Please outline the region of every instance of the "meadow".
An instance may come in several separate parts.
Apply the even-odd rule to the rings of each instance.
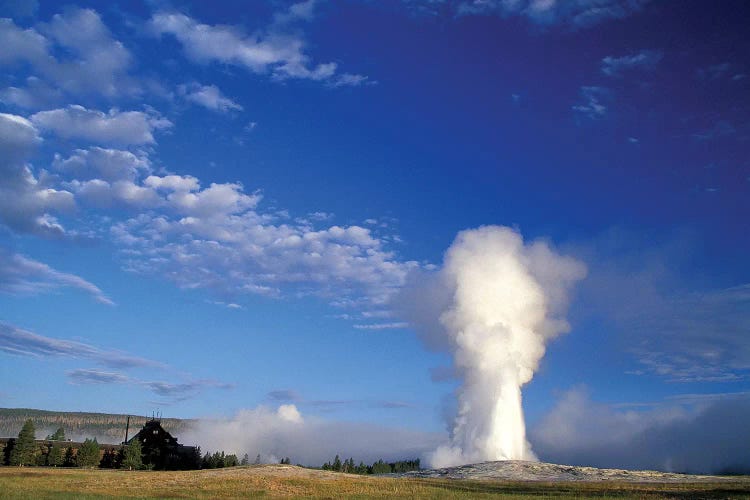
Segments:
[[[743,479],[724,482],[696,483],[564,482],[523,482],[358,476],[282,465],[260,465],[224,469],[166,472],[22,467],[0,467],[0,499],[46,499],[157,498],[203,498],[207,499],[268,497],[273,498],[470,498],[639,498],[649,499],[672,498],[750,498],[750,480]]]

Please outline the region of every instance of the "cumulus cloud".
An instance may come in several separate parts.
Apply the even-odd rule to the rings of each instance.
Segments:
[[[133,60],[128,50],[118,41],[114,39],[96,11],[89,9],[71,8],[53,16],[50,22],[41,24],[34,28],[21,28],[10,19],[0,19],[0,64],[27,63],[43,80],[42,86],[32,82],[25,88],[15,88],[5,90],[5,99],[24,107],[38,107],[49,102],[50,92],[40,93],[40,88],[59,89],[72,95],[86,97],[93,92],[109,97],[137,93],[140,87],[126,73]],[[66,54],[66,59],[59,54]]]
[[[0,247],[0,291],[16,295],[33,295],[41,293],[45,293],[63,288],[75,288],[87,293],[98,302],[110,305],[114,304],[110,298],[98,287],[86,280],[78,276],[58,271],[45,264],[19,254],[14,254]]]
[[[91,147],[87,149],[77,149],[66,159],[57,153],[52,164],[53,168],[78,180],[100,179],[109,182],[121,180],[134,180],[142,175],[151,173],[151,165],[146,153],[136,154],[129,151],[96,147]]]
[[[31,115],[31,122],[36,126],[44,130],[50,131],[65,139],[82,139],[102,144],[136,145],[151,144],[155,143],[153,131],[167,129],[173,125],[170,121],[153,112],[127,111],[122,112],[116,109],[111,109],[108,113],[83,107],[79,105],[69,105],[69,107],[39,112]]]
[[[10,114],[0,113],[0,222],[18,232],[36,234],[42,236],[55,237],[65,235],[65,230],[49,212],[69,211],[76,207],[72,193],[54,188],[44,170],[40,176],[36,176],[26,160],[41,141],[36,128],[30,121],[20,116]]]
[[[242,106],[223,95],[217,86],[213,85],[201,85],[197,83],[178,85],[178,93],[188,101],[199,105],[216,112],[243,111]]]
[[[258,193],[247,194],[239,183],[214,184],[202,189],[197,178],[177,175],[157,176],[153,175],[146,178],[139,186],[158,196],[158,212],[144,213],[113,225],[111,231],[115,241],[122,246],[126,269],[144,274],[165,276],[184,288],[210,288],[225,296],[255,294],[276,296],[284,293],[329,295],[354,302],[364,296],[371,302],[382,302],[402,284],[408,270],[417,266],[416,262],[401,262],[370,229],[357,226],[344,227],[336,225],[319,228],[306,219],[290,223],[288,217],[274,212],[264,213],[257,208],[262,196]]]
[[[619,57],[608,56],[602,59],[602,72],[609,76],[621,76],[624,72],[637,69],[644,70],[653,70],[663,57],[663,52],[654,50],[647,50]]]
[[[60,89],[35,76],[28,76],[25,81],[26,85],[22,87],[11,86],[4,89],[0,89],[0,101],[6,104],[23,108],[47,108],[54,107],[57,103],[61,101],[63,94]]]
[[[530,438],[541,459],[549,462],[601,467],[660,470],[674,472],[705,473],[750,472],[750,451],[746,445],[750,437],[750,428],[746,424],[750,416],[750,398],[746,393],[717,395],[713,397],[684,399],[690,404],[681,404],[675,399],[644,409],[623,409],[591,401],[584,389],[574,389],[564,394],[553,409],[530,431]]]
[[[22,356],[28,356],[40,358],[55,357],[90,360],[102,365],[114,368],[161,367],[157,362],[118,351],[104,350],[91,345],[79,342],[47,337],[19,328],[7,323],[0,322],[0,351],[10,354]]]
[[[285,404],[275,409],[265,406],[240,411],[233,418],[201,419],[180,439],[187,443],[210,443],[213,448],[242,456],[245,452],[252,456],[260,455],[264,462],[278,462],[278,457],[290,457],[292,462],[318,466],[337,455],[349,457],[371,463],[377,459],[394,460],[420,457],[439,442],[444,436],[437,434],[398,428],[383,427],[375,424],[342,422],[301,414],[294,404]]]
[[[220,62],[244,67],[255,73],[268,74],[278,80],[295,79],[306,79],[316,81],[336,82],[341,85],[357,85],[362,82],[351,75],[337,78],[338,65],[334,62],[314,64],[305,52],[305,42],[297,36],[288,34],[278,29],[278,24],[265,32],[247,35],[238,28],[224,25],[210,25],[202,23],[184,14],[175,12],[158,12],[152,17],[150,24],[155,33],[161,35],[168,34],[174,36],[182,45],[188,58],[201,63]]]

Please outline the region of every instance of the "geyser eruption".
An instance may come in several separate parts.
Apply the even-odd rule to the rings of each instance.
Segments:
[[[561,256],[542,241],[525,244],[519,233],[507,227],[490,226],[461,232],[446,253],[439,279],[440,285],[446,287],[450,295],[449,304],[440,313],[439,320],[452,346],[455,368],[463,380],[458,392],[458,409],[453,426],[450,445],[438,447],[429,458],[434,468],[492,460],[536,460],[526,437],[522,406],[521,387],[531,380],[545,351],[546,341],[570,329],[564,315],[567,305],[567,295],[573,284],[585,276],[585,266],[571,257]]]

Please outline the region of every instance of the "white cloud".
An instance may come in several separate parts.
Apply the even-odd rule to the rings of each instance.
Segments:
[[[140,91],[136,82],[127,75],[132,59],[128,50],[118,41],[114,39],[96,11],[89,9],[70,8],[59,14],[54,15],[49,23],[44,23],[34,28],[22,29],[9,19],[0,19],[0,64],[28,63],[45,82],[44,87],[61,89],[69,94],[86,97],[93,92],[109,97],[125,94],[134,94]],[[4,90],[5,99],[23,107],[41,107],[50,96],[39,94],[40,86],[29,85],[27,89],[17,88]],[[67,59],[59,58],[59,54],[67,54]]]
[[[222,204],[200,203],[203,194],[219,188],[213,186],[196,194],[191,204],[180,198],[169,198],[174,216],[144,214],[113,226],[112,235],[123,246],[126,268],[144,274],[161,274],[184,288],[209,288],[227,295],[248,294],[279,295],[283,291],[306,294],[334,295],[339,298],[354,297],[377,303],[382,302],[402,284],[406,274],[417,263],[397,261],[394,254],[383,249],[383,242],[373,237],[369,230],[358,226],[343,227],[337,226],[316,230],[307,225],[276,223],[273,215],[264,215],[252,209],[254,202],[226,204],[233,199],[225,194],[217,198]],[[234,196],[240,199],[248,196],[236,190]],[[233,185],[224,185],[223,190],[234,189]],[[168,196],[191,194],[175,192]]]
[[[343,73],[335,78],[332,84],[333,87],[352,86],[359,86],[368,83],[368,77],[364,75],[347,73]]]
[[[247,35],[238,28],[224,25],[212,25],[204,24],[184,14],[173,12],[159,12],[153,16],[150,23],[153,30],[159,35],[168,34],[173,35],[182,45],[188,57],[200,63],[220,62],[244,67],[256,73],[265,74],[269,73],[275,78],[281,80],[292,78],[319,81],[334,81],[337,69],[337,63],[327,63],[313,64],[304,51],[305,45],[302,39],[295,35],[286,34],[272,26],[267,32]],[[340,84],[355,83],[353,78],[341,76]]]
[[[211,449],[217,449],[242,456],[245,452],[252,456],[261,455],[263,462],[278,462],[278,457],[290,457],[292,463],[318,466],[338,455],[371,463],[378,459],[395,460],[421,457],[445,437],[441,434],[398,428],[391,428],[369,423],[353,423],[323,419],[313,416],[301,415],[295,405],[289,404],[275,409],[264,406],[239,411],[233,418],[200,419],[186,432],[181,440],[187,443],[199,443],[205,448],[209,442]]]
[[[356,329],[365,330],[372,330],[395,329],[401,329],[408,328],[409,324],[406,322],[391,322],[389,323],[383,323],[361,324],[356,324],[352,326]]]
[[[137,155],[129,151],[102,148],[98,147],[91,147],[87,149],[76,149],[69,158],[64,159],[59,155],[55,155],[52,167],[79,180],[100,179],[109,182],[121,180],[134,180],[140,175],[151,172],[151,164],[146,154]]]
[[[104,350],[94,346],[80,342],[46,337],[14,326],[0,321],[0,351],[14,355],[40,358],[57,357],[89,360],[105,366],[116,368],[161,367],[161,364],[151,360],[131,355],[120,351],[110,350]]]
[[[640,10],[647,0],[582,0],[568,1],[546,0],[457,0],[449,2],[459,15],[483,15],[522,16],[537,24],[545,25],[564,24],[580,27],[590,26],[607,20],[625,18]]]
[[[104,304],[113,305],[112,300],[100,289],[90,282],[76,275],[58,271],[45,264],[19,254],[14,254],[0,247],[0,292],[16,295],[35,295],[41,293],[45,293],[63,288],[74,288],[86,292],[99,302]]]
[[[155,143],[153,132],[171,127],[172,123],[168,120],[155,113],[149,113],[137,111],[129,111],[121,112],[116,109],[112,109],[107,113],[96,110],[88,109],[79,105],[69,105],[69,107],[35,113],[31,117],[31,122],[41,129],[48,130],[65,139],[78,138],[102,144],[139,145]]]
[[[592,402],[583,389],[575,389],[565,393],[550,412],[531,430],[530,437],[541,460],[576,465],[698,473],[750,472],[750,451],[745,444],[750,440],[750,428],[746,424],[750,416],[750,398],[745,394],[724,394],[717,397],[689,398],[682,401],[675,399],[643,409],[628,409]]]
[[[10,87],[0,90],[0,102],[23,108],[37,108],[52,107],[62,99],[62,93],[59,88],[51,86],[46,82],[35,76],[30,76],[26,78],[26,87]]]
[[[607,113],[607,109],[606,105],[602,103],[603,98],[607,96],[607,90],[601,87],[591,86],[585,86],[580,88],[580,95],[583,101],[583,102],[572,107],[574,111],[586,116],[591,119],[597,119],[601,118]]]
[[[0,222],[18,232],[32,233],[43,236],[62,236],[66,231],[48,212],[72,210],[75,206],[74,198],[70,192],[53,188],[50,184],[48,177],[43,170],[41,176],[35,176],[26,160],[41,141],[33,124],[24,118],[16,115],[0,113]]]
[[[284,12],[275,13],[274,20],[276,24],[284,24],[296,21],[309,21],[313,18],[315,6],[318,2],[318,0],[304,0],[293,4]]]
[[[646,70],[653,70],[663,57],[662,51],[647,50],[636,53],[619,57],[608,56],[602,59],[602,72],[609,76],[621,76],[623,72],[637,69]]]
[[[671,382],[732,381],[746,379],[750,373],[750,339],[747,334],[750,329],[750,284],[741,282],[729,287],[694,287],[678,272],[694,252],[694,243],[682,235],[670,235],[644,242],[638,235],[628,232],[613,230],[573,252],[589,265],[590,275],[582,284],[579,297],[581,320],[594,318],[601,327],[617,333],[637,363],[630,373],[654,375]]]
[[[158,190],[177,191],[195,191],[199,189],[200,185],[197,178],[190,176],[167,175],[165,176],[150,176],[145,179],[144,185]]]
[[[217,86],[213,85],[201,85],[197,83],[191,83],[178,86],[178,93],[189,101],[202,106],[210,110],[220,112],[228,112],[233,110],[242,111],[243,107],[222,94]]]
[[[697,75],[700,79],[707,80],[716,80],[721,78],[727,75],[732,66],[727,62],[717,64],[698,69],[697,71]]]
[[[174,383],[163,381],[150,381],[132,377],[118,372],[110,372],[97,369],[74,369],[66,373],[71,383],[78,385],[99,384],[127,384],[135,386],[145,387],[155,394],[166,399],[160,402],[164,404],[169,404],[189,399],[199,394],[202,390],[210,388],[229,389],[233,387],[232,385],[218,382],[214,380],[189,380],[185,382]]]

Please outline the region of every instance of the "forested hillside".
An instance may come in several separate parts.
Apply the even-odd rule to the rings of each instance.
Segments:
[[[76,440],[82,440],[86,438],[95,437],[102,443],[118,444],[124,440],[127,415],[83,412],[63,412],[29,409],[10,409],[0,408],[0,437],[16,437],[26,420],[31,418],[35,426],[37,439],[43,439],[60,427],[64,428],[66,438]],[[160,420],[165,430],[177,436],[190,424],[191,420],[165,418]],[[130,416],[130,436],[134,435],[149,418],[142,416]]]

